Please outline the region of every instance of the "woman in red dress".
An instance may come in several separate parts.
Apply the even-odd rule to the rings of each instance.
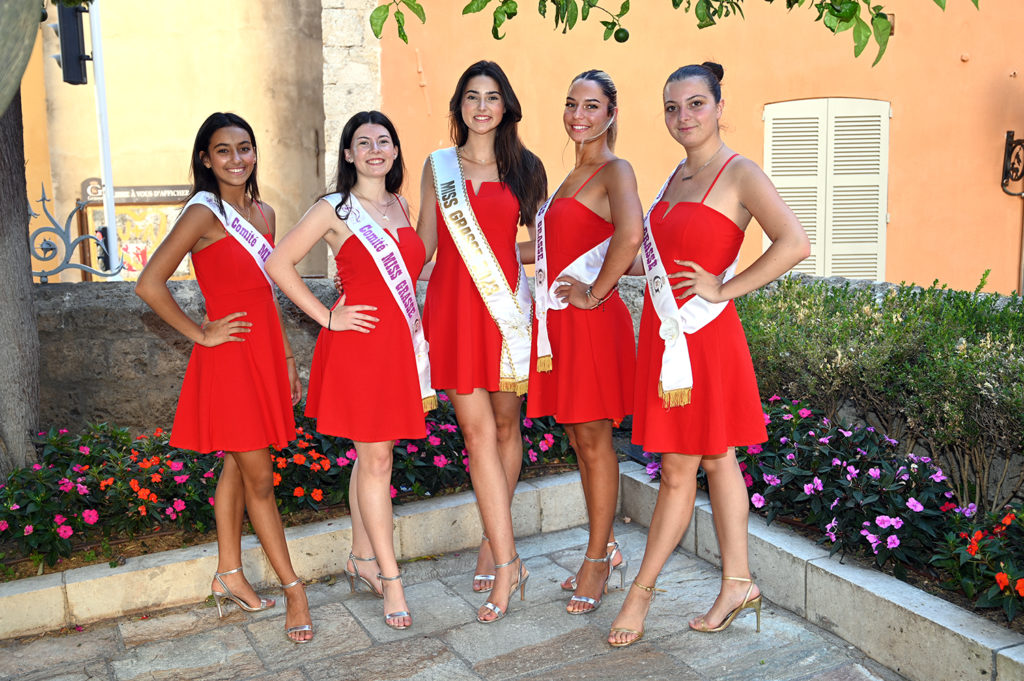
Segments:
[[[367,214],[381,228],[376,237],[390,239],[405,268],[406,279],[412,288],[424,263],[424,247],[411,225],[406,200],[399,194],[405,169],[397,133],[389,118],[378,111],[356,113],[345,125],[341,136],[336,192],[319,200],[280,243],[267,263],[268,271],[287,296],[323,327],[317,341],[310,376],[305,415],[317,419],[317,432],[352,439],[357,453],[348,488],[354,536],[346,570],[353,592],[358,579],[384,601],[385,623],[394,629],[406,629],[411,623],[394,551],[392,506],[390,492],[394,441],[401,438],[418,439],[427,436],[424,418],[425,400],[421,395],[416,356],[406,316],[380,270],[376,259],[354,231],[365,226]],[[322,238],[334,251],[342,295],[331,309],[324,306],[304,283],[295,267]],[[384,242],[372,247],[384,251]]]
[[[537,283],[539,299],[544,289],[543,279],[554,280],[554,294],[563,309],[551,309],[543,320],[539,314],[535,324],[527,414],[531,416],[553,415],[563,426],[577,455],[588,513],[590,536],[582,567],[562,585],[575,591],[566,608],[571,615],[596,612],[612,572],[627,568],[611,533],[618,491],[618,463],[612,441],[612,426],[632,412],[635,351],[632,318],[617,292],[618,281],[633,261],[642,237],[642,209],[632,166],[612,153],[617,130],[617,91],[608,74],[593,69],[573,78],[567,97],[562,121],[576,151],[576,165],[558,188],[543,213],[544,233],[538,236],[537,262],[547,261]],[[550,339],[550,357],[538,371],[538,339],[543,323]],[[566,274],[565,269],[587,253],[590,265]]]
[[[470,66],[461,76],[449,104],[451,136],[456,148],[435,151],[424,165],[417,230],[424,243],[428,260],[438,251],[430,276],[424,309],[424,323],[430,345],[432,386],[444,390],[453,405],[466,442],[470,473],[484,529],[472,590],[493,594],[477,614],[479,622],[494,622],[505,614],[513,589],[524,587],[528,575],[516,553],[511,520],[511,502],[522,464],[523,446],[520,428],[520,408],[528,377],[530,301],[515,242],[519,224],[532,227],[533,217],[547,187],[542,162],[520,142],[516,126],[521,119],[521,106],[503,70],[494,62],[482,61]],[[474,253],[464,252],[465,238]],[[470,235],[463,228],[474,228]]]
[[[728,149],[720,136],[722,66],[709,62],[680,68],[669,77],[664,89],[664,117],[670,134],[686,150],[686,158],[676,169],[649,215],[649,232],[669,278],[677,280],[667,304],[689,312],[713,306],[718,316],[706,315],[692,334],[683,329],[693,385],[679,392],[688,395],[667,406],[659,392],[664,374],[663,356],[673,335],[656,312],[650,285],[646,292],[639,339],[633,441],[650,451],[663,452],[661,482],[642,563],[607,639],[612,646],[627,646],[643,638],[643,625],[661,568],[680,540],[693,515],[697,469],[702,466],[707,475],[716,533],[721,550],[723,577],[720,593],[708,612],[691,620],[690,627],[701,632],[722,631],[745,608],[755,609],[760,625],[760,592],[750,577],[747,553],[748,497],[733,448],[762,442],[768,439],[748,346],[732,300],[781,276],[809,254],[809,242],[800,224],[758,165]],[[745,228],[754,217],[773,244],[747,268],[732,278]],[[648,241],[643,256],[648,264]],[[638,263],[633,273],[643,273]]]
[[[221,600],[229,599],[248,612],[271,608],[275,602],[259,597],[241,572],[241,531],[244,512],[248,515],[262,547],[287,593],[286,634],[295,643],[307,643],[313,635],[306,594],[292,567],[274,493],[269,446],[283,447],[296,437],[292,409],[302,392],[291,350],[269,280],[263,270],[262,256],[273,248],[276,216],[270,206],[260,201],[256,175],[256,146],[252,127],[236,114],[214,113],[203,123],[196,137],[190,166],[194,184],[185,210],[139,276],[135,291],[163,320],[195,343],[186,373],[170,438],[171,445],[204,453],[224,452],[224,463],[214,496],[219,561],[211,588],[221,613]],[[205,301],[207,321],[197,324],[182,311],[165,284],[184,257],[190,253]],[[241,245],[248,240],[253,251]]]

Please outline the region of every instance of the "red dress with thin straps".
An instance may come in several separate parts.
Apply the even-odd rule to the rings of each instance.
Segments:
[[[226,234],[223,238],[192,255],[197,280],[204,297],[207,315],[212,321],[234,312],[246,312],[244,319],[252,324],[249,333],[239,335],[244,342],[226,342],[214,347],[194,346],[184,378],[170,439],[171,446],[200,452],[258,450],[271,445],[280,449],[296,438],[288,375],[280,324],[271,287],[253,258],[232,235]]]
[[[460,394],[469,393],[478,388],[493,392],[499,390],[502,335],[486,307],[450,234],[439,207],[435,204],[438,241],[436,262],[427,288],[423,313],[425,334],[430,345],[431,379],[432,387],[438,390],[454,390]],[[516,241],[519,218],[519,204],[514,194],[501,182],[482,182],[478,191],[474,192],[472,181],[466,180],[469,201],[483,233],[511,289],[515,294],[519,277]]]
[[[639,334],[635,407],[631,440],[648,451],[703,455],[723,454],[729,446],[753,445],[767,440],[763,412],[748,345],[734,304],[731,300],[721,314],[695,333],[686,335],[693,376],[692,400],[688,405],[665,408],[657,392],[665,343],[659,336],[660,321],[648,291],[645,296]],[[670,207],[666,201],[659,202],[650,214],[650,228],[668,275],[683,270],[675,260],[692,260],[711,273],[721,273],[735,260],[745,235],[729,217],[703,204],[734,155],[723,166],[700,202],[682,202]]]
[[[549,310],[547,317],[548,330],[552,353],[552,371],[537,372],[537,319],[534,319],[527,412],[530,417],[553,415],[559,423],[580,423],[610,418],[616,424],[633,411],[635,360],[634,330],[630,314],[616,290],[604,304],[593,310],[582,310],[571,305],[562,310]],[[602,218],[575,198],[602,166],[571,196],[552,200],[545,217],[545,235],[549,268],[552,279],[580,256],[613,235],[614,225]]]
[[[405,316],[383,278],[371,254],[355,236],[351,236],[342,243],[335,258],[347,305],[363,304],[376,306],[377,310],[368,313],[380,319],[370,332],[320,330],[311,366],[305,415],[317,419],[317,431],[324,434],[346,437],[359,442],[381,442],[403,438],[418,439],[427,436],[414,349]],[[415,282],[423,266],[425,254],[423,243],[413,227],[398,228],[398,238],[386,230],[395,241],[410,278]]]

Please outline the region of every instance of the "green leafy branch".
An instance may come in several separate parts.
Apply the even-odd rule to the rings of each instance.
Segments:
[[[873,38],[878,50],[872,66],[877,64],[885,53],[892,30],[892,21],[881,4],[872,4],[872,0],[784,0],[787,10],[808,6],[817,10],[817,20],[835,35],[851,29],[854,45],[854,55],[859,57]],[[609,2],[602,0],[538,0],[537,13],[546,19],[550,5],[554,5],[553,18],[556,31],[560,26],[563,34],[571,30],[581,21],[586,21],[594,10],[603,12],[608,18],[599,22],[604,28],[603,40],[613,38],[618,42],[625,42],[631,37],[622,20],[630,10],[630,0],[623,0],[616,13],[601,5]],[[697,20],[697,27],[702,29],[716,25],[719,20],[735,15],[745,18],[742,0],[670,0],[673,8],[693,13]],[[408,7],[425,23],[425,12],[417,0],[390,0],[371,12],[370,20],[374,35],[379,38],[393,5],[399,38],[408,43],[402,6]],[[493,8],[491,34],[497,40],[504,39],[501,26],[518,15],[519,9],[517,0],[497,0],[497,5]],[[462,15],[480,13],[495,0],[471,0],[462,9]],[[947,0],[933,0],[944,11]],[[979,0],[969,0],[975,7],[979,8]],[[776,0],[762,0],[770,4]]]

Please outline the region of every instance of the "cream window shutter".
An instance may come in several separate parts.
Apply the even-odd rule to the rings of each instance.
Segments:
[[[888,170],[889,103],[883,101],[840,98],[830,98],[769,104],[765,109],[766,130],[765,145],[766,171],[807,230],[812,242],[813,269],[805,262],[798,270],[817,274],[883,280],[885,275],[885,240]],[[786,137],[781,137],[774,131],[810,116],[824,122],[818,164],[821,169],[822,191],[814,193],[818,202],[812,207],[805,204],[810,198],[800,194],[793,196],[784,164],[780,175],[770,160],[806,152],[803,145],[795,145]],[[777,150],[776,145],[790,146],[789,151]],[[804,221],[813,214],[813,224]]]

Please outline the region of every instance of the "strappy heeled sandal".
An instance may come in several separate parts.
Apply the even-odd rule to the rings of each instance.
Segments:
[[[243,568],[239,567],[225,572],[214,573],[215,580],[219,583],[223,591],[210,590],[215,600],[218,610],[219,617],[223,618],[222,601],[225,599],[233,601],[238,607],[247,612],[259,612],[273,607],[276,602],[272,599],[267,599],[260,597],[260,606],[251,606],[242,599],[231,592],[231,591],[221,577],[241,572]]]
[[[756,630],[759,634],[761,613],[762,597],[760,593],[756,598],[750,599],[755,584],[751,578],[734,577],[722,576],[723,581],[727,580],[748,582],[749,586],[742,602],[738,607],[731,611],[721,623],[714,627],[708,626],[704,615],[698,616],[698,624],[690,623],[691,629],[704,633],[715,633],[720,632],[728,628],[741,611],[748,608],[754,610],[757,617]]]
[[[610,549],[609,556],[609,564],[612,566],[609,574],[609,582],[612,573],[619,571],[620,583],[619,590],[624,590],[624,585],[626,574],[628,567],[628,561],[621,552],[618,541],[607,543],[607,548]],[[560,586],[563,591],[575,591],[577,587],[577,577],[574,573],[566,581],[562,582]],[[623,559],[617,564],[613,563],[616,553]]]
[[[348,561],[352,561],[353,571],[349,571],[347,563],[344,569],[344,572],[348,578],[351,593],[357,592],[356,583],[357,578],[361,582],[377,597],[383,599],[383,587],[379,590],[375,588],[371,581],[359,573],[357,566],[355,561],[368,562],[376,562],[376,557],[362,558],[355,556],[350,550]]]
[[[620,633],[633,634],[636,636],[626,641],[618,642],[608,642],[613,647],[626,647],[640,641],[643,637],[646,629],[642,627],[639,631],[622,627],[612,627],[609,634]],[[664,592],[664,589],[658,589],[654,586],[647,586],[639,583],[634,580],[632,585],[650,594],[648,601],[648,612],[650,606],[654,601],[657,592]]]
[[[584,596],[580,596],[574,593],[570,598],[566,612],[571,615],[581,615],[595,612],[601,605],[602,598],[596,599]],[[608,553],[604,558],[596,559],[590,557],[584,554],[583,559],[588,562],[609,564],[611,553]],[[569,608],[576,602],[589,604],[593,607],[583,610],[570,610]],[[607,593],[607,585],[611,575],[610,569],[602,587],[602,594]]]
[[[406,617],[412,618],[410,612],[404,610],[391,613],[385,613],[384,618],[385,624],[391,628],[398,630],[403,630],[408,628],[412,625],[399,625],[393,624],[391,620]],[[379,572],[377,576],[380,581],[381,579],[382,587],[384,582],[392,582],[397,580],[401,584],[401,575],[390,577],[385,577]]]
[[[509,604],[506,609],[510,606],[512,594],[518,589],[520,592],[521,601],[525,599],[525,589],[530,573],[526,571],[518,553],[509,561],[495,566],[496,570],[510,566],[519,561],[518,579],[512,586],[509,593]],[[492,623],[502,619],[507,613],[498,606],[490,601],[487,601],[481,606],[493,612],[497,615],[492,619],[483,619],[478,613],[477,620],[482,623]]]
[[[472,590],[478,593],[485,593],[490,592],[493,586],[493,582],[496,577],[492,574],[477,574],[473,575]],[[482,582],[485,581],[492,581],[492,586],[478,588],[478,582]],[[489,541],[488,537],[484,534],[482,534],[482,541]]]
[[[304,644],[310,642],[313,637],[306,639],[296,639],[291,637],[292,633],[308,631],[312,633],[313,629],[312,624],[305,624],[286,628],[284,633],[288,640],[296,644]],[[304,586],[303,579],[297,579],[287,584],[283,584],[280,588],[284,590],[298,586]]]

